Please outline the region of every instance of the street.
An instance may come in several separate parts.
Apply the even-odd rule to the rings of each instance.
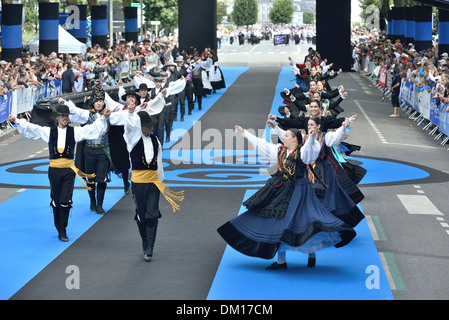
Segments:
[[[119,299],[177,300],[229,299],[221,294],[221,273],[227,269],[253,272],[254,279],[269,279],[264,268],[270,261],[236,262],[240,257],[232,258],[215,229],[239,213],[243,198],[262,185],[265,178],[257,174],[259,167],[253,168],[247,158],[239,162],[240,157],[251,158],[252,152],[227,152],[226,138],[219,142],[216,138],[239,124],[247,128],[265,130],[267,115],[282,105],[280,90],[295,83],[287,64],[289,56],[298,63],[302,63],[310,44],[273,45],[271,41],[262,41],[257,45],[223,43],[218,52],[219,62],[225,76],[227,87],[203,100],[203,111],[197,110],[182,123],[174,123],[181,139],[164,147],[165,182],[171,187],[184,189],[186,194],[181,214],[172,214],[168,204],[161,201],[162,216],[154,260],[148,265],[140,257],[140,244],[133,216],[133,197],[123,194],[119,181],[114,177],[106,196],[108,214],[101,216],[88,212],[88,192],[78,186],[68,233],[72,232],[71,243],[62,245],[52,233],[47,174],[48,148],[44,142],[27,140],[18,135],[0,141],[0,236],[7,245],[0,248],[5,263],[0,269],[0,276],[9,278],[7,290],[4,286],[1,299]],[[332,89],[342,84],[349,95],[341,104],[345,118],[358,113],[358,118],[352,125],[348,142],[362,147],[350,156],[369,170],[359,186],[366,197],[360,204],[365,217],[360,227],[367,226],[369,233],[360,232],[360,240],[341,249],[345,259],[339,260],[338,248],[326,259],[326,250],[317,254],[316,278],[331,277],[326,285],[335,285],[335,291],[319,291],[320,280],[299,284],[313,288],[297,290],[291,299],[391,299],[402,300],[419,299],[430,300],[449,299],[449,280],[445,276],[449,261],[449,221],[447,207],[447,191],[449,186],[448,149],[403,112],[399,118],[390,118],[392,106],[368,80],[353,72],[346,72],[331,81]],[[374,258],[382,263],[378,266],[386,280],[380,288],[365,288],[368,266],[357,255],[373,242]],[[81,290],[68,290],[64,285],[67,275],[65,271],[68,265],[77,265],[81,273]],[[304,257],[299,263],[292,265],[290,276],[284,276],[287,287],[296,281],[305,281],[308,277]],[[237,299],[285,299],[272,290],[259,295],[238,296]],[[251,277],[244,273],[245,283],[225,282],[237,296],[239,285],[251,288]],[[200,141],[191,139],[188,145],[198,143],[189,151],[179,147],[186,137],[195,137],[196,129],[200,134]],[[344,291],[352,280],[361,292]],[[222,160],[228,156],[233,157],[232,166]],[[349,274],[353,265],[357,267],[357,275]],[[85,219],[82,225],[75,222],[81,218]],[[35,209],[42,214],[30,214]],[[318,296],[312,296],[315,288]]]

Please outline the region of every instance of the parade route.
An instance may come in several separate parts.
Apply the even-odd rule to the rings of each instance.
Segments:
[[[366,217],[356,228],[358,236],[347,246],[340,249],[333,248],[317,253],[317,266],[313,269],[306,268],[307,255],[288,253],[289,269],[271,273],[264,268],[272,262],[243,256],[227,246],[215,229],[241,212],[243,200],[263,185],[268,176],[261,173],[266,164],[248,148],[236,148],[235,141],[228,145],[225,138],[236,124],[262,132],[267,131],[267,115],[283,104],[279,92],[292,84],[294,79],[287,61],[288,56],[302,63],[307,45],[272,46],[268,41],[252,46],[224,45],[219,52],[220,64],[228,87],[203,100],[204,108],[200,112],[197,107],[184,123],[176,122],[172,142],[164,146],[163,158],[166,184],[172,189],[185,191],[185,199],[181,204],[181,212],[173,213],[168,202],[161,198],[160,207],[162,212],[153,259],[149,264],[142,259],[140,241],[134,218],[134,203],[131,195],[124,195],[119,178],[114,177],[106,193],[105,204],[106,215],[102,216],[89,211],[89,197],[79,182],[75,183],[74,204],[68,228],[69,243],[59,242],[52,223],[47,174],[48,160],[44,143],[26,140],[17,135],[2,142],[0,151],[4,156],[0,162],[0,186],[3,193],[0,205],[0,253],[3,257],[0,273],[0,299],[25,300],[369,300],[448,299],[449,280],[443,277],[449,257],[446,193],[448,187],[447,152],[427,132],[403,115],[399,118],[389,118],[392,109],[390,100],[384,100],[376,88],[356,73],[343,73],[331,81],[332,88],[342,84],[347,90],[348,96],[341,104],[345,111],[341,116],[359,115],[350,132],[348,142],[362,147],[350,156],[369,171],[359,185],[366,198],[359,205]],[[79,288],[70,288],[73,272],[79,270]],[[267,52],[269,47],[273,52],[265,55],[252,53]]]

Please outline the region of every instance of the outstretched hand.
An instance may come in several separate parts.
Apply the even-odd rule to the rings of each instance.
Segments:
[[[104,113],[103,114],[104,117],[108,118],[111,114],[112,111],[109,109],[105,109]]]
[[[271,121],[267,121],[266,123],[268,127],[273,128],[277,127],[276,126],[276,123],[275,123]]]
[[[244,130],[241,126],[237,125],[236,124],[234,128],[236,133],[241,133],[241,135],[244,131]]]

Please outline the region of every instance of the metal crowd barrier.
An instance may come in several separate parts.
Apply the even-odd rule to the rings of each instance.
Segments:
[[[433,92],[430,93],[426,90],[422,90],[414,84],[404,80],[401,85],[400,102],[400,106],[405,115],[409,116],[409,119],[417,123],[417,127],[423,125],[423,130],[428,131],[428,134],[434,136],[434,140],[441,140],[440,145],[444,146],[445,144],[449,142],[449,113],[445,111],[446,108],[449,104],[439,104],[436,98],[432,98]],[[391,100],[391,94],[389,91],[391,87],[391,82],[388,81],[388,76],[385,77],[385,84],[381,86],[379,82],[379,75],[372,73],[365,78],[382,93],[382,102],[386,98]],[[368,74],[367,70],[362,70],[356,66],[355,70],[362,74]],[[372,66],[368,66],[368,70],[372,70]]]

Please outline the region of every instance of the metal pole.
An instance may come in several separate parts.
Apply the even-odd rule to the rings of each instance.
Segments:
[[[109,11],[110,18],[109,25],[109,40],[110,46],[112,49],[113,43],[113,38],[114,34],[113,25],[113,0],[109,0]]]
[[[140,28],[140,36],[142,42],[143,40],[143,0],[140,0],[140,23],[141,21]]]

